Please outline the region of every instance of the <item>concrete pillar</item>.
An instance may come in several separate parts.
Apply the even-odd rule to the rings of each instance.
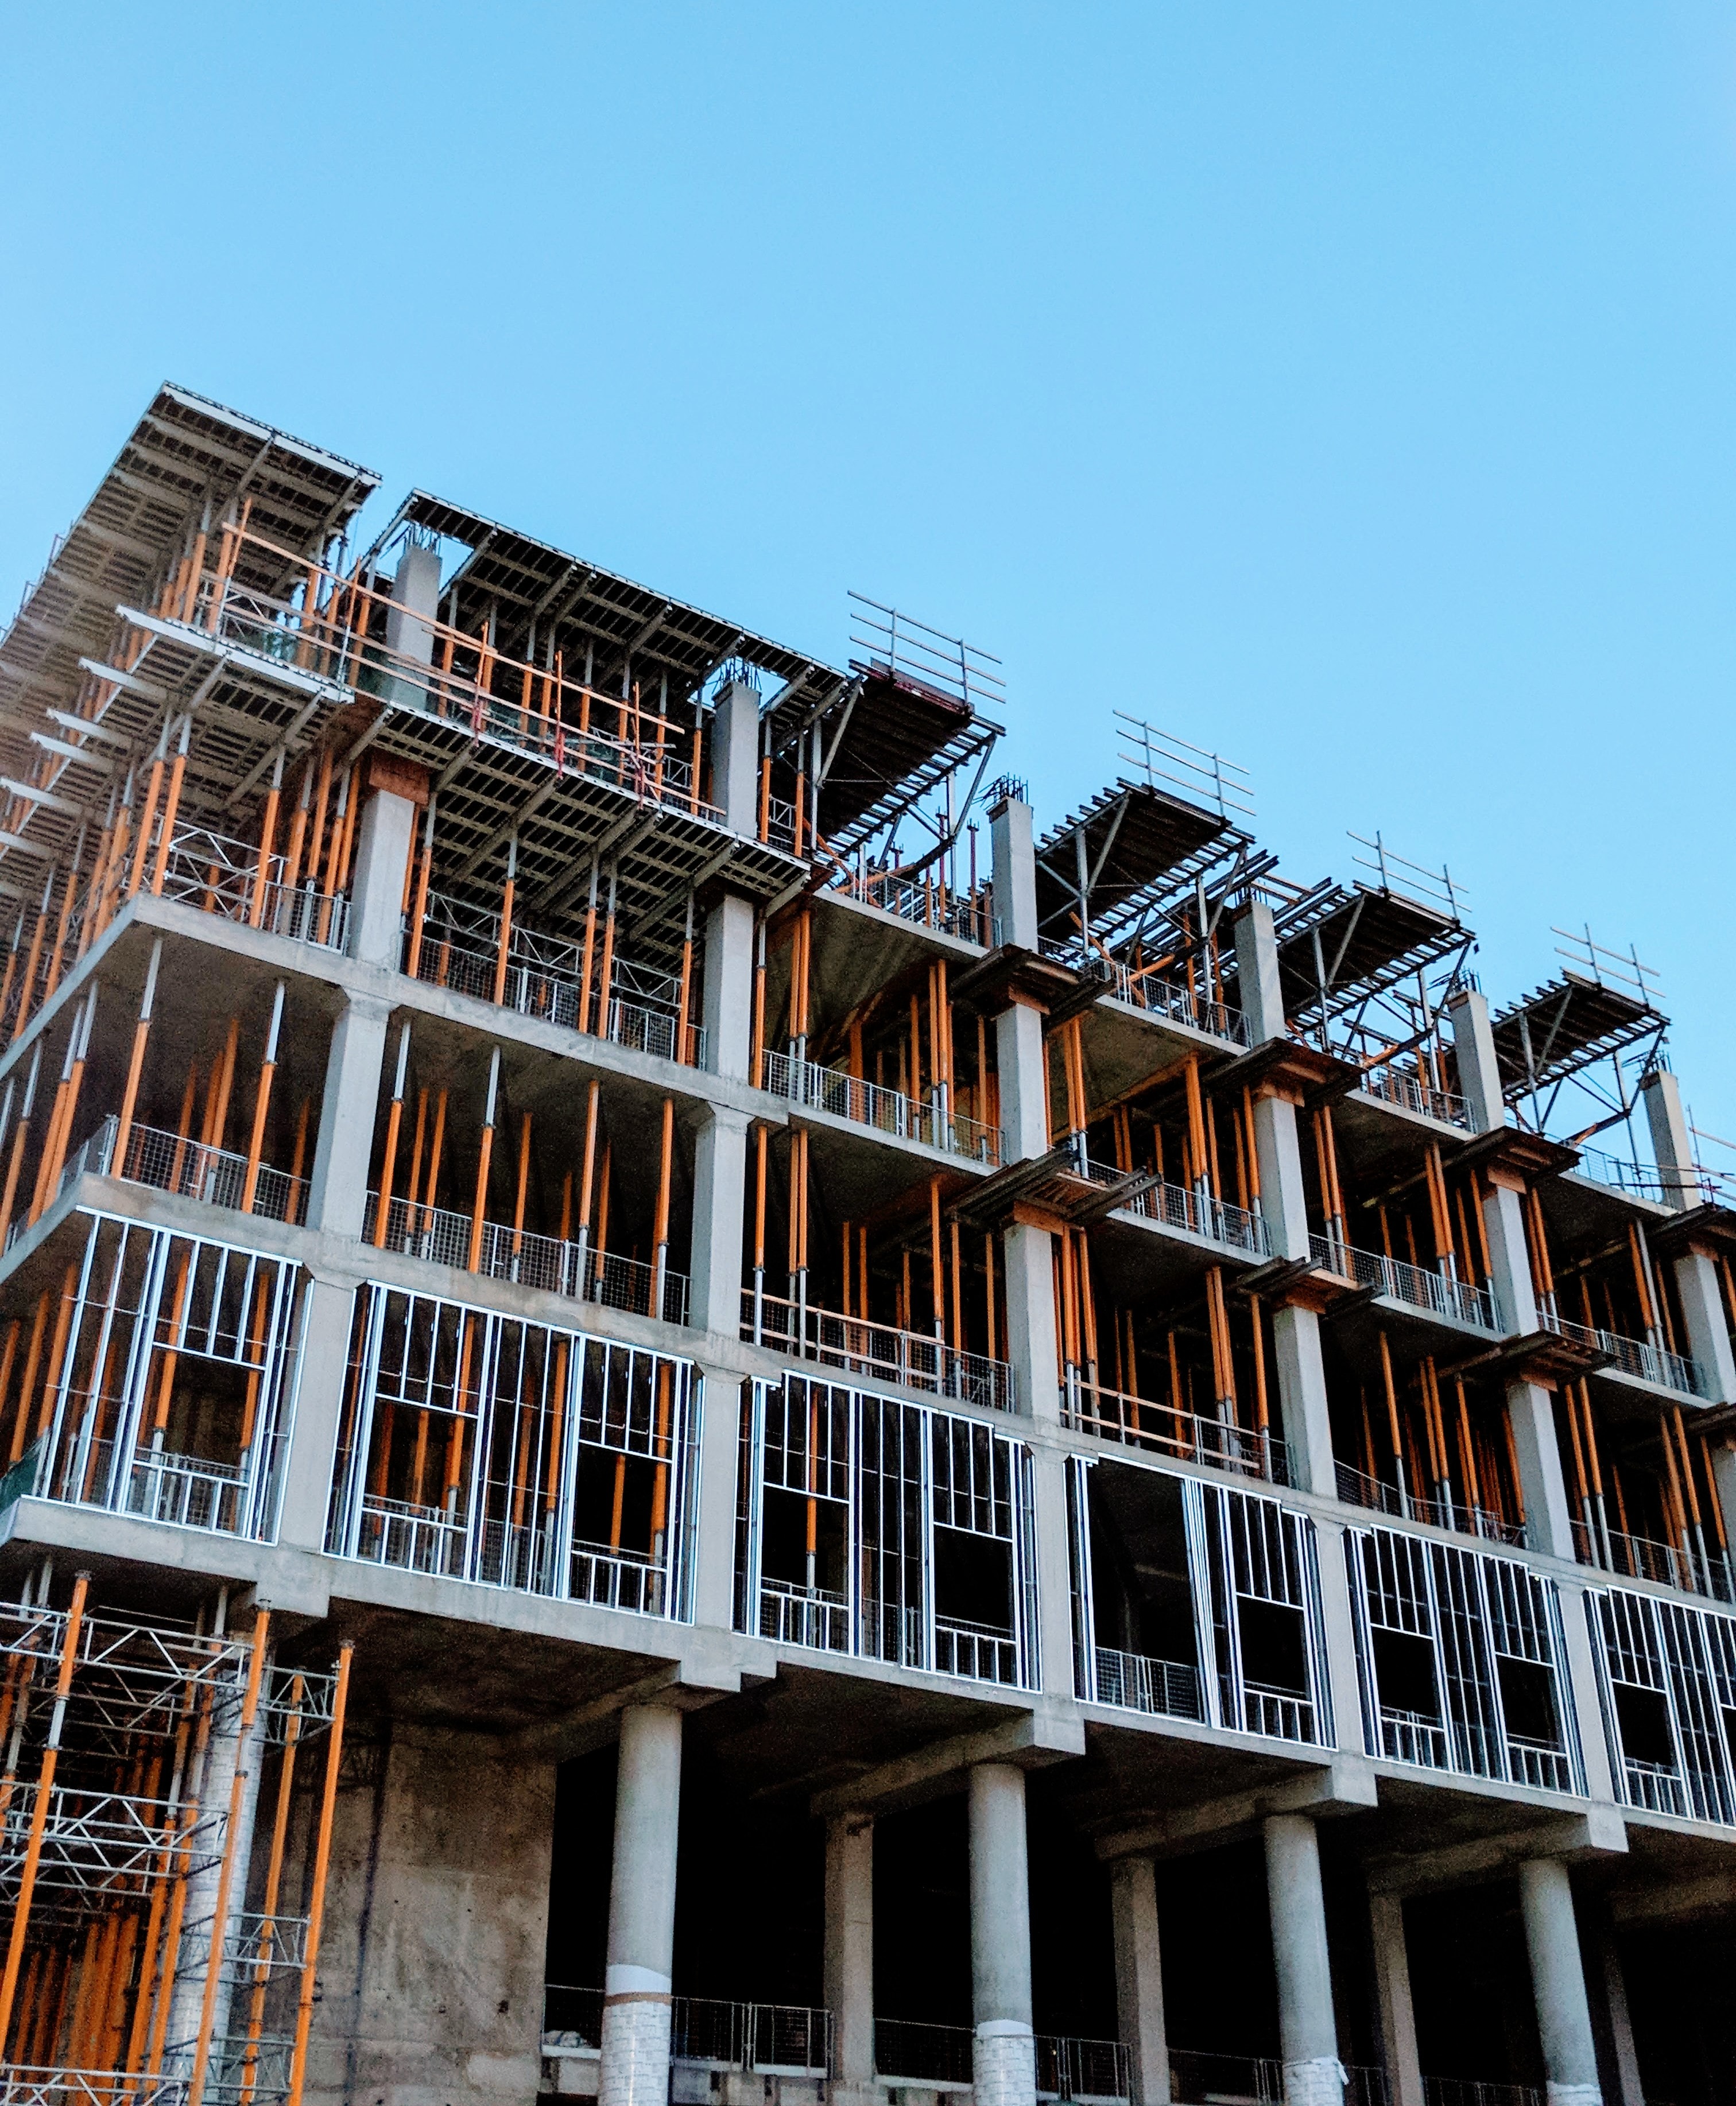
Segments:
[[[1288,1450],[1291,1476],[1296,1488],[1327,1497],[1336,1497],[1336,1476],[1318,1317],[1314,1311],[1293,1303],[1275,1306],[1272,1319],[1282,1432]]]
[[[1701,1198],[1692,1135],[1676,1076],[1668,1069],[1653,1067],[1642,1079],[1641,1091],[1654,1158],[1668,1202],[1683,1211],[1698,1204]]]
[[[386,644],[389,652],[418,665],[427,666],[433,662],[434,623],[437,617],[441,567],[439,548],[406,539],[400,551],[386,622]],[[413,706],[427,706],[425,688],[406,678],[394,681],[394,699]]]
[[[695,1622],[727,1631],[734,1626],[737,1476],[741,1458],[741,1411],[746,1387],[738,1373],[702,1368],[702,1382],[693,1607]]]
[[[1006,1161],[1034,1158],[1046,1154],[1049,1145],[1049,1108],[1044,1081],[1043,1015],[1029,1003],[1016,998],[996,1020],[996,1046],[1000,1110]]]
[[[334,1025],[330,1042],[308,1199],[307,1226],[314,1230],[357,1238],[362,1234],[372,1145],[391,1005],[374,997],[351,993]]]
[[[1287,1024],[1284,1015],[1279,960],[1272,910],[1263,901],[1252,902],[1234,925],[1234,940],[1236,957],[1238,1002],[1249,1024],[1251,1045],[1256,1046],[1287,1036]]]
[[[413,849],[418,809],[412,799],[390,791],[377,789],[367,792],[360,816],[353,871],[347,948],[350,957],[394,971],[399,970],[403,957],[403,898],[406,875]]]
[[[1036,2106],[1036,2072],[1033,2023],[1024,1773],[1011,1764],[991,1763],[974,1767],[969,1778],[969,1856],[974,2046],[974,2106]]]
[[[1505,1179],[1505,1173],[1496,1170],[1490,1174],[1482,1208],[1491,1267],[1490,1284],[1495,1295],[1498,1317],[1503,1334],[1509,1337],[1534,1333],[1539,1329],[1536,1300],[1524,1226],[1522,1187]]]
[[[832,2015],[836,2077],[831,2095],[837,2102],[865,2102],[874,2097],[873,1823],[871,1815],[852,1813],[832,1817],[827,1827],[824,1902],[823,1999]]]
[[[1153,1863],[1148,1857],[1133,1856],[1115,1860],[1110,1870],[1110,1895],[1119,2039],[1128,2050],[1131,2063],[1132,2106],[1169,2106],[1171,2095],[1164,2001],[1160,1933]]]
[[[1047,1230],[1015,1221],[1001,1234],[1008,1332],[1004,1347],[1015,1371],[1018,1407],[1040,1421],[1056,1423],[1059,1413],[1058,1342],[1055,1314],[1052,1235]]]
[[[1563,1638],[1564,1684],[1561,1692],[1563,1700],[1572,1707],[1581,1753],[1587,1795],[1592,1799],[1613,1804],[1617,1799],[1592,1636],[1587,1615],[1587,1589],[1573,1578],[1565,1576],[1556,1583]]]
[[[679,1712],[643,1705],[626,1708],[621,1715],[598,2106],[665,2106],[668,2093],[672,1960],[682,1729]]]
[[[1449,1005],[1448,1015],[1453,1033],[1460,1092],[1465,1098],[1473,1129],[1481,1133],[1508,1124],[1487,1003],[1479,989],[1466,989]]]
[[[1260,1208],[1267,1224],[1275,1257],[1306,1261],[1311,1257],[1312,1249],[1295,1105],[1290,1100],[1267,1090],[1255,1095],[1253,1104],[1254,1140],[1260,1185]]]
[[[716,700],[711,721],[712,801],[722,808],[725,825],[734,833],[757,839],[759,829],[759,795],[760,697],[747,683],[737,679],[724,688]]]
[[[703,1110],[696,1139],[692,1227],[690,1323],[695,1327],[733,1341],[740,1338],[748,1131],[748,1115],[731,1107],[712,1106]]]
[[[1547,2084],[1548,2106],[1601,2106],[1601,2093],[1570,1880],[1567,1867],[1558,1859],[1529,1860],[1518,1868],[1522,1910]]]
[[[1711,1402],[1736,1402],[1736,1358],[1725,1311],[1716,1260],[1703,1251],[1691,1249],[1675,1261],[1675,1279],[1686,1328],[1685,1346],[1698,1368],[1702,1392]]]
[[[707,1064],[711,1072],[726,1078],[759,1083],[760,1078],[748,1075],[751,1050],[755,930],[754,909],[748,899],[726,893],[712,906],[706,918],[702,1019],[707,1035]]]
[[[1606,1920],[1597,1938],[1599,1963],[1609,2028],[1611,2050],[1621,2106],[1646,2106],[1619,1951],[1613,1933]]]
[[[1508,1383],[1505,1403],[1512,1430],[1525,1517],[1527,1547],[1571,1562],[1576,1556],[1571,1521],[1571,1511],[1557,1436],[1551,1392],[1532,1382],[1521,1380]]]
[[[1402,1903],[1399,1896],[1383,1893],[1369,1897],[1378,2024],[1388,2086],[1388,2106],[1426,2106],[1419,2058]]]
[[[1303,1814],[1270,1816],[1264,1823],[1265,1856],[1278,2001],[1285,2106],[1340,2106],[1345,2074],[1339,2057],[1317,1832],[1312,1820]]]
[[[1008,797],[990,812],[990,825],[994,913],[999,923],[999,943],[1035,952],[1038,947],[1032,807],[1019,800]]]
[[[308,2106],[534,2106],[541,2069],[539,2050],[548,1927],[555,1789],[555,1765],[527,1759],[487,1732],[399,1724],[385,1745],[354,1740],[354,1768],[366,1785],[339,1792],[308,2077]]]
[[[293,1393],[294,1402],[279,1508],[277,1539],[285,1546],[316,1552],[324,1551],[355,1303],[354,1289],[315,1275],[307,1281],[301,1313]]]

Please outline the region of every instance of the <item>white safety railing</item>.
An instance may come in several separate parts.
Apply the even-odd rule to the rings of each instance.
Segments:
[[[991,1409],[1010,1410],[1016,1409],[1015,1373],[1009,1363],[957,1349],[933,1337],[828,1311],[751,1288],[742,1289],[741,1334],[743,1341],[845,1371]]]
[[[1392,1515],[1514,1546],[1523,1546],[1527,1537],[1523,1523],[1509,1523],[1492,1512],[1448,1496],[1442,1499],[1420,1496],[1400,1485],[1370,1476],[1340,1461],[1335,1463],[1338,1496],[1343,1501]]]
[[[1285,1485],[1290,1482],[1287,1445],[1268,1429],[1242,1427],[1228,1417],[1204,1415],[1088,1382],[1076,1371],[1061,1386],[1062,1423],[1079,1431],[1179,1459]]]
[[[998,940],[989,885],[980,885],[976,894],[953,890],[932,877],[910,876],[899,871],[880,872],[855,865],[844,870],[832,889],[904,921],[958,938],[986,949]]]
[[[1472,1126],[1467,1100],[1439,1087],[1425,1075],[1386,1064],[1366,1069],[1359,1087],[1364,1093],[1412,1112],[1468,1131]]]
[[[1693,1396],[1707,1396],[1701,1370],[1694,1359],[1672,1351],[1661,1345],[1572,1321],[1545,1307],[1539,1306],[1538,1319],[1541,1327],[1596,1352],[1621,1372],[1645,1382]]]
[[[850,1612],[844,1594],[819,1588],[806,1588],[767,1577],[760,1582],[760,1636],[776,1642],[823,1651],[845,1652],[850,1651]]]
[[[110,1176],[215,1206],[240,1210],[246,1198],[249,1158],[237,1152],[206,1146],[180,1135],[135,1122],[129,1130],[124,1161],[118,1168],[113,1161],[119,1120],[112,1114],[70,1156],[63,1168],[56,1190],[65,1192],[82,1174]],[[305,1210],[308,1183],[262,1163],[255,1168],[250,1212],[278,1221],[299,1223]]]
[[[1002,1131],[957,1112],[944,1115],[933,1105],[845,1073],[767,1049],[762,1055],[761,1087],[792,1102],[863,1125],[895,1138],[911,1140],[992,1166],[999,1165],[1004,1143]]]
[[[937,1673],[1007,1686],[1018,1686],[1018,1644],[1012,1633],[977,1623],[937,1616],[935,1622],[935,1669]]]
[[[1264,1257],[1270,1253],[1270,1235],[1262,1214],[1218,1198],[1204,1188],[1191,1189],[1160,1181],[1132,1194],[1123,1203],[1124,1210],[1165,1228],[1178,1230],[1249,1256]],[[1135,1174],[1087,1156],[1080,1146],[1074,1150],[1081,1173],[1098,1184],[1115,1185]]]
[[[1151,970],[1134,968],[1118,961],[1110,961],[1115,999],[1169,1021],[1179,1023],[1239,1046],[1246,1046],[1251,1043],[1251,1029],[1243,1012],[1217,1001],[1207,999],[1186,985],[1163,978]],[[1086,970],[1075,950],[1070,959],[1077,969]]]
[[[1312,1257],[1315,1266],[1418,1310],[1495,1333],[1500,1328],[1493,1292],[1429,1269],[1359,1248],[1337,1237],[1312,1234],[1310,1239]]]
[[[1094,1649],[1095,1693],[1097,1702],[1149,1714],[1200,1720],[1204,1715],[1198,1674],[1194,1666],[1097,1646]]]

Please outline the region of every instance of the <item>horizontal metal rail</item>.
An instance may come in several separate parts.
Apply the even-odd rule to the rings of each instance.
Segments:
[[[1245,1428],[1226,1418],[1206,1416],[1088,1382],[1076,1373],[1061,1386],[1061,1412],[1063,1423],[1078,1431],[1185,1461],[1285,1485],[1291,1482],[1287,1445],[1267,1429]]]
[[[995,1167],[1001,1163],[1004,1142],[1003,1131],[954,1111],[944,1117],[934,1105],[839,1071],[768,1049],[762,1055],[761,1087],[772,1094],[899,1139],[908,1139]]]
[[[977,1681],[1016,1687],[1019,1680],[1017,1641],[1012,1631],[959,1619],[936,1616],[935,1622],[935,1672]]]
[[[484,1221],[473,1270],[484,1277],[508,1280],[557,1295],[684,1324],[687,1322],[690,1282],[684,1274],[657,1265],[590,1248],[585,1241],[566,1240]],[[393,1198],[382,1248],[460,1270],[471,1270],[473,1224],[470,1216]],[[372,1243],[377,1227],[379,1194],[368,1194],[361,1240]]]
[[[675,1996],[671,2001],[671,2059],[720,2071],[740,2069],[761,2075],[824,2080],[835,2068],[832,2014],[826,2008]],[[545,2057],[596,2055],[600,2050],[604,1992],[588,1987],[549,1983],[544,1992],[541,2045]]]
[[[848,1601],[842,1593],[816,1588],[810,1589],[769,1578],[761,1580],[759,1635],[773,1642],[822,1651],[846,1652],[851,1649]]]
[[[974,895],[953,890],[935,880],[908,876],[898,872],[876,872],[856,867],[846,869],[831,889],[904,921],[989,948],[997,941],[990,887],[983,885]]]
[[[56,1192],[65,1192],[81,1174],[110,1176],[216,1206],[240,1210],[246,1194],[249,1157],[236,1152],[209,1147],[170,1131],[134,1123],[129,1131],[124,1162],[117,1170],[112,1161],[119,1120],[112,1114],[71,1154],[62,1171]],[[305,1212],[309,1183],[262,1163],[257,1169],[250,1212],[278,1221],[300,1223]]]
[[[1492,1333],[1500,1332],[1499,1315],[1492,1291],[1429,1269],[1361,1249],[1337,1237],[1312,1234],[1310,1239],[1312,1260],[1317,1267],[1420,1311]]]
[[[1335,1465],[1338,1497],[1345,1503],[1516,1547],[1523,1547],[1527,1539],[1523,1523],[1509,1523],[1489,1510],[1452,1499],[1438,1499],[1423,1497],[1338,1461]]]
[[[1270,1254],[1270,1234],[1262,1214],[1218,1199],[1203,1188],[1191,1189],[1160,1181],[1131,1195],[1123,1209],[1163,1227],[1179,1230],[1246,1255],[1261,1257]],[[1134,1173],[1087,1156],[1080,1149],[1076,1156],[1081,1173],[1097,1183],[1114,1185]]]
[[[1171,2048],[1169,2052],[1171,2098],[1179,2106],[1281,2106],[1284,2095],[1281,2063],[1275,2059],[1206,2050]]]
[[[1187,985],[1113,961],[1114,998],[1169,1021],[1180,1023],[1232,1044],[1245,1047],[1251,1043],[1251,1030],[1244,1012],[1222,1003],[1202,997]]]
[[[1572,1522],[1577,1562],[1627,1577],[1639,1579],[1728,1602],[1736,1602],[1736,1578],[1729,1554],[1720,1550],[1680,1548],[1657,1539],[1642,1537],[1576,1517]]]
[[[1010,1363],[953,1348],[935,1338],[773,1296],[750,1287],[742,1289],[741,1334],[743,1341],[824,1365],[989,1409],[1016,1409],[1015,1376]]]
[[[1697,1361],[1649,1341],[1639,1340],[1599,1328],[1589,1327],[1562,1317],[1551,1309],[1539,1306],[1538,1319],[1541,1327],[1599,1353],[1622,1372],[1657,1386],[1695,1396],[1707,1395]]]
[[[1199,1677],[1195,1666],[1098,1646],[1093,1649],[1097,1701],[1147,1714],[1203,1720],[1204,1714]]]
[[[1424,1076],[1386,1064],[1365,1070],[1359,1087],[1366,1094],[1407,1110],[1467,1131],[1472,1130],[1469,1109],[1465,1098],[1438,1087]]]

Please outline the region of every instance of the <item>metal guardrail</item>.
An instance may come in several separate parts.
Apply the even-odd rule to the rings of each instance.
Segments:
[[[1416,1496],[1406,1489],[1380,1480],[1339,1461],[1335,1465],[1338,1496],[1341,1500],[1388,1514],[1517,1547],[1523,1547],[1527,1535],[1523,1524],[1508,1523],[1489,1510],[1450,1499],[1443,1501]]]
[[[838,880],[833,889],[899,919],[989,948],[998,940],[989,885],[983,885],[974,896],[928,880],[908,877],[896,872],[880,872],[852,867]]]
[[[1270,1234],[1263,1215],[1218,1198],[1203,1189],[1191,1189],[1160,1181],[1133,1194],[1124,1202],[1124,1210],[1164,1227],[1177,1229],[1249,1256],[1263,1257],[1270,1254]],[[1097,1184],[1115,1185],[1135,1174],[1084,1155],[1081,1148],[1075,1158],[1080,1173]]]
[[[563,1297],[684,1324],[689,1313],[689,1280],[684,1274],[657,1265],[591,1249],[585,1243],[515,1230],[506,1224],[484,1222],[476,1270],[485,1277],[508,1280]],[[383,1246],[398,1252],[461,1270],[469,1270],[473,1225],[467,1215],[393,1198]],[[378,1221],[379,1194],[368,1193],[361,1241],[373,1242]]]
[[[1670,1388],[1684,1395],[1704,1397],[1707,1394],[1697,1361],[1658,1345],[1566,1320],[1552,1311],[1540,1306],[1537,1314],[1540,1327],[1601,1354],[1620,1371],[1657,1387]]]
[[[217,1206],[240,1210],[245,1198],[249,1158],[237,1152],[206,1146],[173,1132],[134,1123],[129,1131],[124,1163],[116,1170],[112,1161],[119,1120],[111,1113],[69,1158],[62,1171],[56,1192],[65,1192],[82,1174],[107,1175]],[[262,1163],[257,1170],[251,1212],[293,1224],[302,1221],[307,1202],[308,1183]]]
[[[1541,2106],[1542,2095],[1536,2087],[1521,2084],[1424,2076],[1424,2083],[1425,2106]]]
[[[671,2001],[671,2059],[717,2070],[742,2069],[757,2074],[824,2080],[834,2068],[832,2014],[828,2009],[676,1996]],[[596,2057],[600,2050],[604,1993],[600,1989],[551,1983],[545,1987],[541,2046],[545,2058]]]
[[[910,1140],[994,1167],[1001,1163],[1004,1142],[1003,1131],[954,1111],[943,1117],[934,1105],[844,1073],[766,1048],[762,1056],[761,1087],[797,1105],[808,1106],[897,1138]]]
[[[1190,1413],[1170,1405],[1085,1382],[1076,1373],[1061,1386],[1061,1412],[1063,1423],[1077,1430],[1181,1459],[1284,1485],[1291,1482],[1287,1445],[1268,1430],[1244,1428],[1223,1418]]]
[[[1500,1325],[1493,1292],[1406,1261],[1361,1249],[1336,1237],[1310,1234],[1311,1256],[1316,1266],[1420,1311],[1498,1334]]]
[[[1096,1699],[1098,1702],[1148,1714],[1203,1721],[1204,1714],[1198,1674],[1195,1666],[1100,1647],[1094,1647]]]
[[[1180,2106],[1281,2106],[1283,2097],[1282,2065],[1277,2059],[1229,2053],[1172,2048],[1169,2054],[1171,2098]]]
[[[1358,1087],[1364,1093],[1405,1109],[1468,1131],[1472,1129],[1469,1105],[1463,1096],[1442,1090],[1419,1074],[1388,1065],[1366,1069]]]
[[[1653,1539],[1641,1537],[1576,1517],[1572,1522],[1577,1559],[1583,1564],[1728,1602],[1736,1602],[1736,1575],[1728,1554],[1722,1551],[1687,1549]]]
[[[1009,1363],[953,1348],[935,1338],[799,1303],[748,1288],[742,1289],[741,1334],[743,1341],[827,1366],[986,1408],[1010,1411],[1016,1408],[1015,1375]]]
[[[1111,961],[1115,999],[1170,1021],[1180,1023],[1236,1046],[1246,1047],[1251,1043],[1251,1029],[1243,1012],[1218,1001],[1202,998],[1185,985],[1128,966],[1119,961]]]
[[[1017,1640],[1012,1631],[955,1618],[935,1616],[934,1672],[976,1681],[1016,1687],[1019,1682]]]

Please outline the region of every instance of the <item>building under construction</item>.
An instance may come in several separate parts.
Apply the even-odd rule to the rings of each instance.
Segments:
[[[1736,1208],[1698,1163],[1652,975],[1581,934],[1516,999],[1478,987],[1469,904],[1454,881],[1352,838],[1342,880],[1292,876],[1256,836],[1246,776],[1128,712],[1102,724],[1115,779],[1071,814],[1033,812],[990,656],[864,598],[828,664],[417,489],[397,504],[352,462],[166,385],[30,588],[0,652],[0,2079],[7,2106],[527,2106],[538,2094],[629,2106],[1276,2103],[1294,2106],[1693,2106],[1736,2099]]]

